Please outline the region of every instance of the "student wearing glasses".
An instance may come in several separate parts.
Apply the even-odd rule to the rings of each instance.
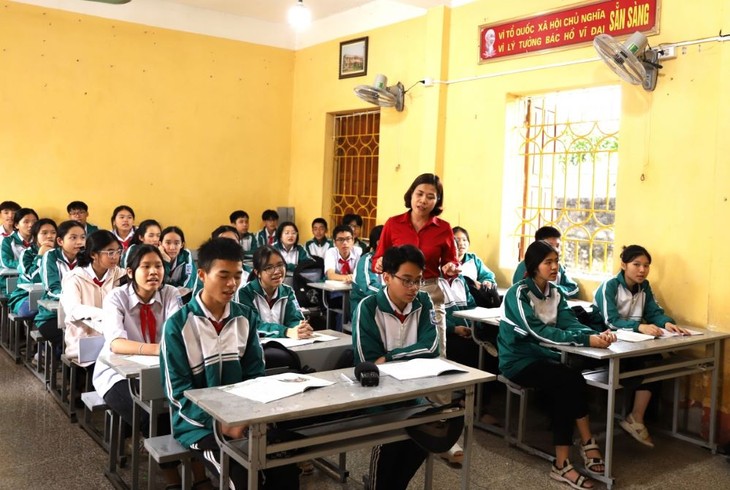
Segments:
[[[284,279],[286,272],[286,263],[281,253],[276,249],[270,246],[259,247],[254,254],[252,280],[244,287],[239,290],[237,296],[238,302],[258,312],[261,319],[258,330],[260,336],[281,338],[286,337],[298,339],[311,337],[313,330],[302,314],[293,289],[284,283]]]
[[[102,335],[102,327],[101,323],[103,300],[120,283],[120,279],[125,276],[124,270],[119,267],[122,252],[122,248],[113,233],[106,230],[99,230],[86,237],[85,249],[78,254],[76,267],[63,277],[60,300],[65,313],[65,323],[66,329],[64,334],[65,354],[70,358],[78,357],[79,339],[89,337]]]
[[[360,257],[360,249],[354,246],[354,238],[352,230],[349,225],[338,225],[333,232],[333,236],[335,244],[335,248],[331,248],[325,253],[324,262],[324,267],[326,278],[330,280],[335,280],[350,283],[353,281],[353,276],[358,261]]]
[[[87,236],[99,229],[97,226],[87,222],[88,216],[88,205],[82,201],[72,201],[67,206],[67,211],[69,220],[74,220],[80,222],[84,226]]]
[[[433,358],[439,356],[439,345],[432,302],[427,293],[419,291],[422,284],[425,261],[422,251],[412,245],[390,247],[385,253],[382,261],[383,279],[386,286],[376,294],[362,299],[354,313],[352,325],[352,341],[356,365],[365,361],[381,364],[392,361],[420,358]],[[374,490],[386,489],[391,490],[406,489],[412,477],[428,454],[410,439],[402,441],[375,446],[372,450],[370,466],[370,488]]]

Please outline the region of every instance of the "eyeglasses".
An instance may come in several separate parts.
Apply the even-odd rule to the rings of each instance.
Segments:
[[[272,274],[276,272],[277,271],[284,271],[286,268],[286,264],[281,263],[283,264],[269,265],[267,266],[262,269],[262,271],[267,273],[268,274]]]
[[[412,288],[414,287],[419,288],[425,285],[425,281],[421,278],[415,279],[415,280],[403,278],[393,274],[393,277],[395,277],[400,280],[404,287],[408,288]]]
[[[88,212],[83,210],[73,210],[69,212],[69,216],[82,216],[88,214]]]
[[[119,256],[121,256],[123,252],[122,249],[117,249],[113,250],[103,250],[98,253],[102,254],[106,254],[109,258],[113,258]]]
[[[353,238],[351,237],[339,237],[341,238],[337,238],[334,240],[338,243],[345,243],[353,241]]]

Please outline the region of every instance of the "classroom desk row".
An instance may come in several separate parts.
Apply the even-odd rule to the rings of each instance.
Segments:
[[[607,362],[607,368],[584,372],[587,384],[607,391],[606,414],[606,445],[604,453],[605,469],[603,475],[593,476],[611,488],[615,482],[612,472],[614,457],[615,413],[617,392],[622,388],[622,380],[643,375],[645,382],[673,380],[672,422],[671,430],[665,431],[671,436],[710,449],[714,455],[717,450],[717,409],[720,372],[722,368],[720,357],[723,340],[730,338],[730,333],[691,327],[702,334],[689,336],[677,336],[637,342],[617,341],[607,349],[549,344],[541,345],[560,351],[564,363],[569,354]],[[679,427],[679,414],[680,390],[678,380],[691,375],[711,373],[709,431],[706,439],[682,433]],[[499,328],[500,309],[477,308],[455,312],[455,316],[469,320],[472,325],[472,331],[476,332],[476,323],[480,323],[489,328]],[[660,362],[640,370],[620,371],[621,360],[656,354],[670,354]],[[569,301],[570,306],[590,307],[590,303],[583,301]],[[480,348],[479,367],[483,366],[484,351]],[[481,406],[481,396],[477,392],[477,411]]]

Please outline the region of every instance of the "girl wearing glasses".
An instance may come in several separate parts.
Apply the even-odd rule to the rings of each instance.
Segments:
[[[68,358],[78,357],[78,346],[80,338],[102,335],[101,324],[103,299],[111,290],[119,285],[124,272],[118,265],[121,258],[122,248],[114,234],[106,230],[99,230],[89,235],[86,239],[85,249],[78,254],[76,267],[63,277],[62,281],[61,306],[64,310],[66,329],[64,335],[65,353]]]
[[[253,267],[252,280],[238,292],[238,301],[258,312],[263,322],[259,325],[259,335],[269,337],[309,338],[314,331],[301,312],[293,289],[284,283],[287,265],[282,254],[275,247],[265,246],[256,250],[253,257]]]
[[[160,237],[160,251],[164,260],[165,272],[165,283],[184,289],[180,291],[182,295],[193,290],[196,284],[197,276],[197,268],[193,259],[191,251],[185,247],[185,237],[183,232],[178,226],[170,226],[162,230]]]

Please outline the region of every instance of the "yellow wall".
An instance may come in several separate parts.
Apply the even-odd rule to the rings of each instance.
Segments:
[[[371,108],[353,95],[352,88],[382,72],[407,87],[426,76],[445,81],[490,74],[495,77],[449,85],[415,86],[406,96],[406,111],[382,110],[378,220],[402,211],[402,194],[418,172],[437,171],[446,184],[444,219],[470,229],[474,249],[496,273],[501,284],[508,285],[513,270],[499,266],[503,192],[515,192],[503,183],[506,108],[512,97],[533,93],[618,83],[614,75],[600,61],[503,76],[506,71],[596,57],[590,46],[477,65],[477,26],[570,5],[574,0],[530,0],[516,3],[482,0],[453,9],[433,8],[424,17],[346,37],[369,36],[368,77],[337,80],[339,39],[295,52],[75,15],[5,2],[0,22],[0,156],[3,199],[12,198],[59,218],[58,208],[71,199],[82,198],[91,203],[93,221],[104,224],[116,203],[133,204],[141,218],[153,215],[168,224],[174,218],[197,242],[234,207],[245,207],[256,218],[264,208],[283,204],[294,205],[303,238],[313,217],[328,214],[331,172],[327,114]],[[655,93],[623,84],[616,232],[616,244],[641,243],[654,253],[652,284],[669,313],[681,322],[730,330],[730,285],[725,276],[730,269],[729,172],[725,157],[730,153],[730,96],[725,81],[730,79],[730,43],[708,43],[678,51],[678,59],[665,62]],[[652,45],[713,36],[730,23],[730,11],[723,0],[707,0],[699,10],[691,1],[663,0],[659,34],[650,38]],[[693,381],[692,399],[707,398],[706,378]],[[730,382],[723,383],[722,411],[730,414]],[[589,299],[596,281],[581,281],[584,298]],[[27,172],[7,174],[8,167],[24,166]]]
[[[264,209],[288,204],[293,52],[285,50],[3,2],[0,20],[0,177],[3,191],[0,200],[11,199],[35,208],[38,214],[66,220],[65,204],[78,198],[90,204],[90,222],[107,227],[113,207],[124,202],[134,208],[138,219],[157,218],[163,225],[178,224],[186,233],[189,247],[196,247],[218,224],[227,224],[230,211],[241,207],[251,214],[252,230],[260,227],[260,214]]]

